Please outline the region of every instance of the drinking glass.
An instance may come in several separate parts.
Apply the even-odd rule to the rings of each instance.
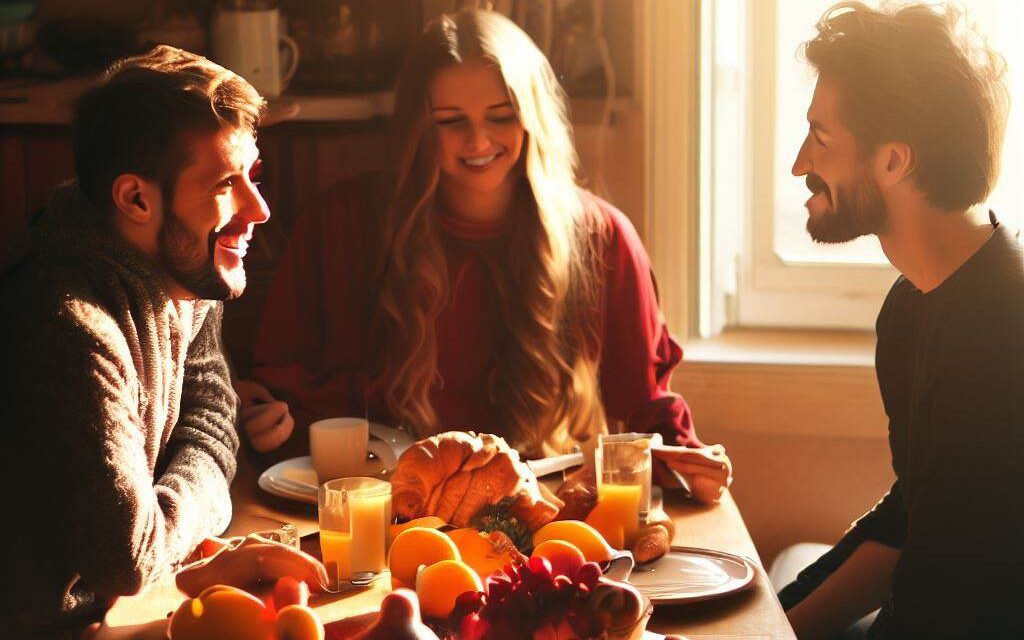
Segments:
[[[651,481],[652,473],[651,440],[649,434],[622,434],[600,435],[595,453],[595,468],[597,472],[598,502],[605,513],[617,514],[622,518],[623,536],[626,545],[634,538],[640,526],[646,524],[651,502]]]
[[[320,542],[323,562],[328,574],[329,588],[336,591],[342,582],[351,582],[355,574],[379,575],[386,571],[388,529],[391,519],[391,484],[375,478],[352,477],[332,480],[320,485],[318,492],[318,514],[320,529]]]

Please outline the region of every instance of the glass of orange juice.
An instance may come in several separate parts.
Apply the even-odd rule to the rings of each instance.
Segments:
[[[629,548],[633,541],[640,526],[646,524],[650,505],[652,469],[651,446],[651,436],[647,434],[624,433],[620,434],[600,435],[595,453],[595,468],[597,472],[598,506],[594,508],[605,514],[604,519],[608,521],[604,526],[618,529],[611,535],[617,542],[621,540],[622,548]]]
[[[322,558],[329,577],[329,589],[338,590],[342,582],[350,582],[355,574],[383,574],[386,570],[388,530],[391,519],[391,484],[375,478],[350,477],[332,480],[320,485],[318,492],[318,512]]]

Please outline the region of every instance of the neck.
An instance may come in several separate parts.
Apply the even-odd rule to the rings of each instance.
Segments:
[[[986,219],[982,222],[975,213],[966,210],[944,211],[931,206],[918,197],[899,202],[887,202],[890,212],[897,211],[899,215],[889,215],[889,228],[878,236],[883,250],[892,264],[922,292],[930,292],[940,285],[982,247],[992,234],[993,229]]]
[[[453,183],[442,175],[438,188],[439,203],[446,214],[462,221],[473,223],[494,223],[504,219],[510,212],[514,198],[516,181],[512,179],[505,180],[499,188],[487,192],[470,190]]]

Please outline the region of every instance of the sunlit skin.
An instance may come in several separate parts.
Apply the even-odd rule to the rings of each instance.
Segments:
[[[212,244],[212,268],[217,278],[227,285],[228,297],[237,297],[243,292],[246,282],[243,261],[255,225],[265,223],[271,214],[253,179],[259,156],[254,136],[249,131],[224,129],[212,136],[194,136],[190,143],[194,161],[179,173],[170,210],[191,238],[191,247],[183,246],[185,238],[179,238],[174,249],[180,252],[178,257],[187,259],[193,268],[200,269],[211,262],[210,249]],[[171,274],[169,284],[175,297],[193,298],[201,296],[201,292],[193,291],[189,284]],[[169,222],[165,209],[164,224]]]
[[[813,239],[820,242],[844,242],[866,234],[883,232],[887,221],[886,208],[869,169],[871,165],[870,160],[861,156],[857,140],[852,132],[844,126],[840,116],[840,91],[826,76],[818,80],[807,116],[808,132],[795,160],[792,170],[794,176],[806,176],[807,185],[812,194],[805,204],[809,215],[807,230]]]
[[[806,176],[812,195],[806,204],[809,213],[808,230],[814,239],[838,243],[864,234],[876,234],[889,261],[918,288],[925,292],[933,290],[991,237],[992,229],[980,212],[944,211],[932,206],[914,182],[915,156],[909,145],[899,141],[883,142],[868,153],[860,153],[855,135],[843,124],[841,112],[841,92],[831,78],[820,76],[808,112],[809,130],[792,168],[793,176]]]
[[[449,214],[469,221],[488,222],[499,220],[508,212],[515,190],[517,172],[515,167],[521,156],[525,134],[498,68],[492,65],[480,63],[452,64],[440,70],[431,81],[429,99],[437,137],[437,158],[440,172],[439,197]]]

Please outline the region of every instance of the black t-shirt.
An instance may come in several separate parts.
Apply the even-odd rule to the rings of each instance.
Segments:
[[[993,237],[942,284],[925,295],[903,276],[891,288],[877,320],[876,370],[889,425],[890,444],[897,481],[887,495],[855,525],[870,538],[903,550],[893,578],[892,621],[886,637],[906,637],[923,633],[938,637],[1012,637],[1024,627],[1024,352],[1024,254],[1019,242],[993,219]]]

